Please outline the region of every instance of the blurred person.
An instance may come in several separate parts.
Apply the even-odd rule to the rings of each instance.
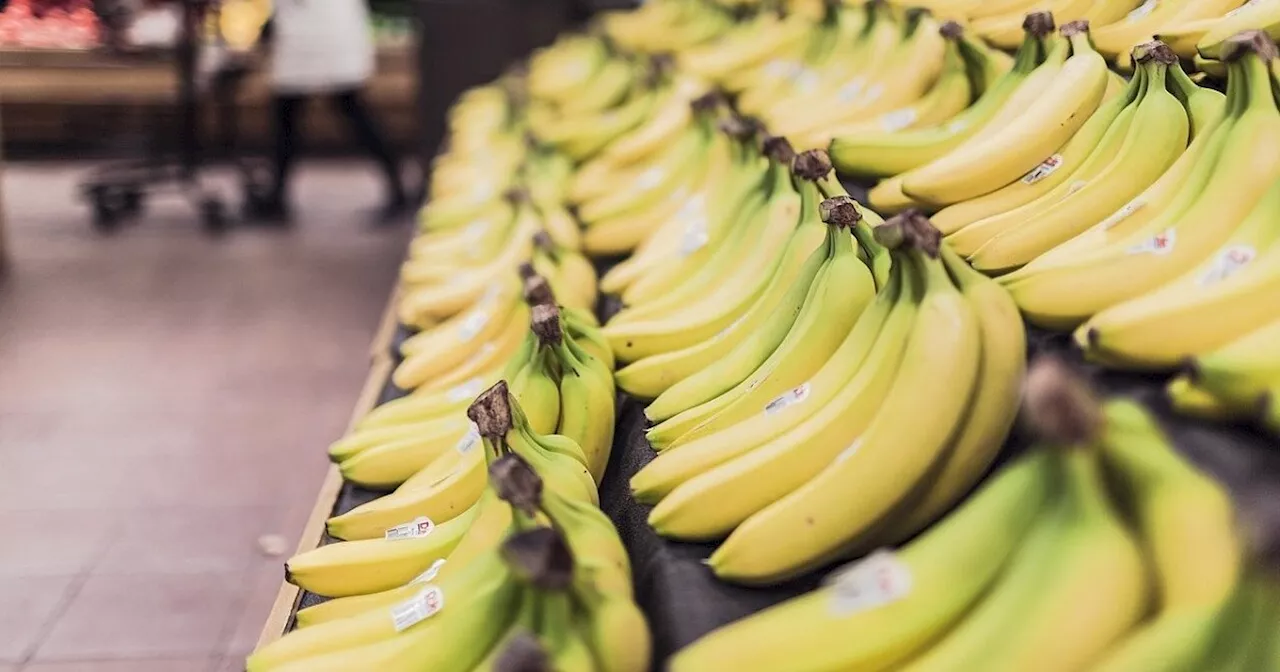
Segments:
[[[346,122],[353,136],[376,162],[384,178],[385,200],[376,220],[384,223],[396,221],[409,210],[410,203],[402,180],[400,164],[362,98],[361,89],[374,73],[375,51],[366,0],[274,0],[274,15],[262,39],[272,50],[271,76],[275,141],[273,179],[266,198],[251,203],[251,216],[281,223],[289,218],[289,188],[292,171],[299,148],[299,118],[309,98],[324,98]]]

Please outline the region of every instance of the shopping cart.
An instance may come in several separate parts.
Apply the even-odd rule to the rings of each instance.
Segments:
[[[250,68],[246,60],[232,57],[220,59],[217,68],[200,68],[201,49],[214,47],[202,43],[209,12],[217,12],[216,2],[209,0],[180,0],[180,26],[172,54],[177,77],[175,109],[169,111],[177,123],[159,119],[137,150],[142,157],[109,163],[94,170],[80,187],[92,210],[92,225],[101,232],[111,232],[143,212],[148,196],[173,193],[188,200],[206,231],[216,235],[228,229],[231,219],[225,199],[203,181],[204,173],[217,164],[230,165],[239,172],[244,201],[248,204],[265,198],[261,168],[236,152],[238,133],[236,96]],[[201,113],[206,105],[212,105],[217,123],[213,153],[201,147]],[[108,30],[112,29],[110,17],[106,17]]]

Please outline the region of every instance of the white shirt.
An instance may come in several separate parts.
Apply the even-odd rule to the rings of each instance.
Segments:
[[[285,93],[312,93],[358,87],[373,74],[375,53],[366,0],[275,0],[273,82],[276,90]]]

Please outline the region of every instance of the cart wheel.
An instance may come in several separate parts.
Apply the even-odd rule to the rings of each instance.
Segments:
[[[219,235],[225,232],[228,227],[228,220],[223,203],[217,199],[210,198],[202,201],[200,205],[200,210],[204,229],[209,233],[213,235]]]
[[[92,204],[93,214],[92,226],[97,232],[106,234],[115,232],[119,227],[121,214],[112,202],[108,195],[102,192],[93,194]]]
[[[130,188],[122,192],[121,199],[121,210],[126,215],[135,216],[141,213],[145,205],[144,195],[139,188]]]

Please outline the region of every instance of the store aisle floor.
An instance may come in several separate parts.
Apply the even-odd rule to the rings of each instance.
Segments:
[[[221,240],[208,240],[191,220],[185,205],[171,197],[154,200],[145,219],[110,239],[93,235],[73,187],[84,168],[63,166],[9,166],[4,183],[12,267],[0,284],[0,633],[0,672],[217,672],[241,669],[282,578],[282,557],[267,557],[258,545],[262,535],[283,534],[291,551],[326,467],[323,448],[341,432],[366,373],[367,351],[409,230],[375,230],[364,223],[362,209],[374,206],[378,193],[372,174],[361,165],[322,164],[299,175],[297,224],[289,231],[240,230]]]

